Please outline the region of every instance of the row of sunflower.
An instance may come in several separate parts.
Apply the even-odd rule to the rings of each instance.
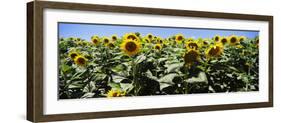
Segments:
[[[109,37],[101,37],[97,35],[92,36],[90,41],[72,37],[68,38],[61,38],[59,42],[59,53],[60,57],[59,66],[59,99],[85,98],[104,97],[138,96],[161,95],[182,94],[205,93],[257,91],[259,89],[258,82],[258,37],[251,39],[244,36],[238,36],[234,35],[228,36],[222,36],[216,35],[212,38],[199,38],[195,39],[191,37],[187,38],[182,34],[179,34],[164,38],[150,34],[143,36],[139,33],[128,33],[120,37],[113,35]]]

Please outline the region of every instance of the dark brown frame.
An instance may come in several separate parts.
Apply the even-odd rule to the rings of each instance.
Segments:
[[[131,7],[119,6],[99,5],[89,4],[69,3],[55,2],[37,1],[27,3],[27,120],[34,122],[60,121],[65,120],[72,120],[89,119],[98,118],[117,117],[130,116],[149,115],[164,114],[177,113],[194,112],[207,111],[222,110],[239,109],[250,108],[269,107],[273,107],[273,16],[255,15],[241,14],[225,13],[209,12],[193,11],[181,10],[161,9],[149,8]],[[116,111],[85,113],[62,114],[54,115],[44,115],[43,112],[43,63],[44,62],[43,57],[43,10],[46,8],[90,11],[116,12],[117,13],[133,13],[144,14],[159,15],[182,16],[194,17],[215,18],[227,19],[244,20],[251,20],[264,21],[269,22],[269,40],[268,38],[269,44],[269,79],[268,81],[269,85],[269,89],[268,102],[245,103],[241,104],[212,105],[206,106],[179,107],[175,108],[167,107],[168,108],[150,109],[134,110]]]

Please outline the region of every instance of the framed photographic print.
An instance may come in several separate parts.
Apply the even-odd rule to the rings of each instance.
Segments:
[[[273,16],[209,12],[163,9],[117,6],[72,3],[35,1],[27,4],[27,112],[28,121],[41,122],[129,116],[162,114],[220,110],[267,107],[273,107]]]

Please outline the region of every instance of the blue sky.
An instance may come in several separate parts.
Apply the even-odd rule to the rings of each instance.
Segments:
[[[180,33],[187,37],[200,38],[198,37],[205,38],[210,38],[216,35],[226,36],[233,35],[245,36],[249,38],[253,38],[259,35],[259,31],[234,30],[227,30],[211,29],[189,28],[167,27],[150,27],[146,26],[120,25],[116,25],[94,24],[90,24],[68,23],[59,23],[59,38],[76,37],[82,38],[83,39],[90,40],[91,36],[95,35],[102,36],[110,36],[114,34],[121,36],[129,32],[140,32],[140,34],[144,36],[145,35],[149,33],[152,33],[153,35],[160,36],[164,38]]]

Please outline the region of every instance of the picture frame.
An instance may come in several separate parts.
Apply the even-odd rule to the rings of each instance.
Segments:
[[[27,3],[27,120],[34,122],[47,122],[52,121],[75,120],[88,119],[103,118],[116,117],[135,116],[148,115],[165,114],[178,113],[197,112],[221,110],[243,109],[250,108],[273,107],[273,16],[243,14],[208,12],[199,11],[179,10],[165,9],[151,8],[133,7],[121,6],[101,5],[89,4],[56,2],[38,1],[35,1]],[[182,18],[189,17],[197,19],[215,19],[222,20],[259,22],[266,23],[266,30],[264,34],[269,35],[264,40],[269,42],[265,50],[260,50],[260,52],[266,51],[265,58],[260,58],[267,62],[265,69],[267,69],[267,81],[264,82],[267,88],[265,88],[265,97],[266,101],[259,101],[240,103],[218,104],[182,106],[170,106],[158,108],[145,108],[114,110],[110,110],[95,112],[80,110],[82,111],[76,112],[60,113],[46,114],[46,110],[48,110],[48,106],[46,106],[46,92],[48,86],[45,82],[46,75],[45,73],[48,68],[44,67],[46,63],[51,61],[46,61],[46,45],[51,42],[46,42],[46,32],[44,24],[47,24],[46,10],[55,10],[70,11],[70,13],[76,11],[80,14],[84,12],[93,12],[112,13],[116,16],[120,16],[120,14],[136,14],[140,17],[145,16],[159,16],[159,18],[165,17],[165,16]],[[57,101],[57,97],[50,97],[53,98]],[[53,47],[51,48],[55,49],[57,48]],[[177,96],[172,98],[178,98]],[[137,99],[141,101],[141,98]],[[137,103],[136,106],[140,106]]]

